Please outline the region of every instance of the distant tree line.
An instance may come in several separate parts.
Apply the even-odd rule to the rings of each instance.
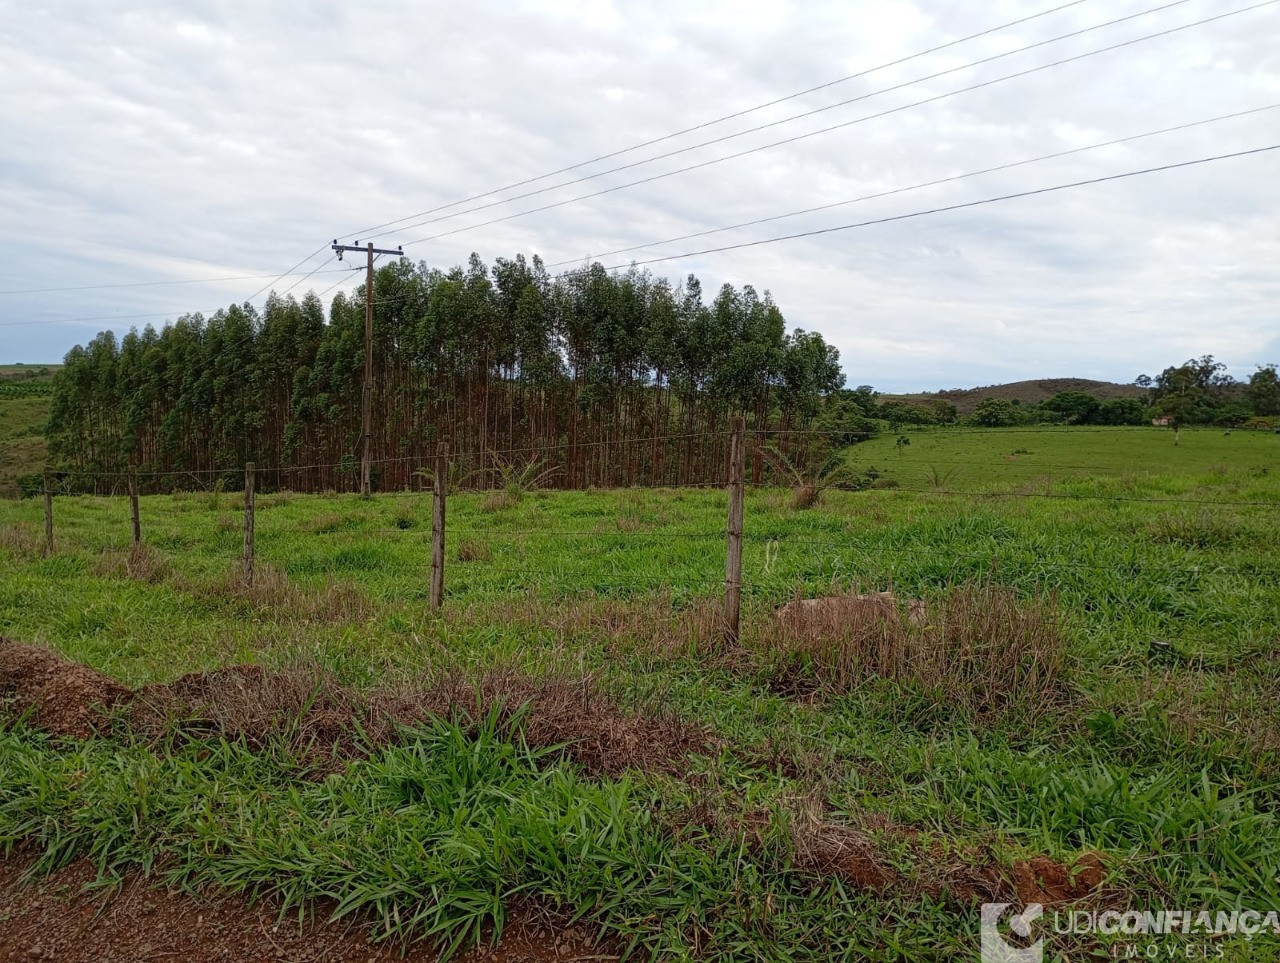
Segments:
[[[1169,367],[1155,378],[1143,375],[1135,380],[1135,386],[1143,389],[1141,397],[1125,397],[1103,400],[1081,390],[1062,391],[1035,405],[1004,398],[983,398],[967,416],[960,416],[955,405],[940,398],[907,401],[882,397],[869,385],[833,392],[816,419],[817,424],[842,434],[849,443],[887,428],[896,432],[904,426],[947,426],[1002,427],[1044,425],[1138,426],[1163,420],[1172,426],[1209,425],[1224,427],[1280,425],[1280,381],[1275,364],[1261,367],[1244,383],[1225,374],[1225,366],[1209,355]]]
[[[783,314],[767,293],[726,285],[708,302],[692,274],[678,285],[640,270],[612,274],[597,263],[552,277],[537,258],[499,259],[490,267],[473,254],[467,266],[441,270],[402,261],[382,267],[375,276],[373,446],[375,488],[385,490],[416,483],[415,473],[442,442],[456,452],[459,470],[480,478],[537,462],[558,486],[707,482],[722,478],[726,429],[732,415],[743,415],[760,440],[772,430],[794,451],[804,443],[792,430],[810,427],[843,383],[837,351],[819,333],[788,329]],[[116,337],[107,331],[70,351],[55,378],[48,437],[53,468],[79,472],[210,472],[256,462],[264,484],[303,490],[350,489],[358,478],[365,301],[364,289],[334,298],[327,315],[319,297],[270,296],[260,310],[246,303]]]

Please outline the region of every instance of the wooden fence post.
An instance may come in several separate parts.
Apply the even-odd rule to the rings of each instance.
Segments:
[[[254,528],[255,516],[254,499],[255,467],[253,462],[247,462],[245,466],[243,567],[244,582],[248,586],[252,586],[254,578]]]
[[[441,445],[437,455],[433,483],[432,558],[430,597],[431,608],[442,608],[444,589],[445,543],[446,500],[449,478],[449,468],[448,445]]]
[[[45,472],[43,478],[43,490],[45,534],[44,552],[46,556],[54,554],[54,538],[52,493],[49,474]]]
[[[136,471],[132,471],[129,478],[129,494],[131,510],[132,536],[132,544],[136,547],[140,545],[141,539],[139,493],[138,481]]]
[[[728,471],[728,497],[727,547],[724,620],[726,642],[736,643],[739,636],[741,597],[742,548],[744,506],[745,446],[745,418],[739,416],[732,419]]]

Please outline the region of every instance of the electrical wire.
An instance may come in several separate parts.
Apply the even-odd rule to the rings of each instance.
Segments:
[[[906,88],[1064,40],[1183,4],[1190,0],[1173,0],[1167,3],[1133,14],[1027,45],[911,80],[858,95],[854,97],[740,131],[584,176],[464,210],[419,221],[396,228],[400,231],[443,221],[503,205],[648,164],[769,129]],[[839,124],[805,136],[810,136],[831,131],[847,125]],[[772,143],[743,153],[751,153],[777,145]],[[392,232],[371,235],[376,238]],[[744,156],[736,154],[729,157]]]
[[[553,171],[440,206],[337,236],[343,238],[367,234],[404,221],[423,216],[529,184],[672,139],[734,119],[895,66],[1082,4],[1088,0],[1072,0],[1066,3],[953,40],[895,60],[807,88],[803,90],[646,141],[588,159]],[[0,290],[0,295],[23,294],[200,283],[270,278],[269,282],[246,300],[252,300],[281,279],[294,273],[329,245],[322,245],[282,274],[263,274],[221,278],[203,278],[162,281],[56,287],[29,289]]]
[[[767,108],[905,63],[1079,5],[1087,0],[1071,1],[1028,16],[1011,21],[851,74],[685,128],[533,177],[439,206],[338,236],[344,238],[367,234],[410,220],[517,188],[654,145],[760,111]]]
[[[1128,136],[1094,144],[1051,153],[899,188],[725,226],[590,255],[585,260],[590,261],[619,254],[730,231],[871,200],[878,199],[1050,160],[1108,147],[1280,108],[1280,103],[1268,105]],[[580,262],[579,257],[546,264],[549,269]]]
[[[1004,201],[1029,197],[1155,173],[1259,154],[1280,149],[1280,143],[1252,149],[1222,154],[1066,183],[1026,191],[1016,192],[960,203],[840,225],[699,250],[633,261],[628,264],[609,266],[604,269],[610,271],[624,270],[649,264],[753,247],[790,240],[822,235],[864,227],[906,220],[924,216],[971,208]]]
[[[1280,0],[1264,0],[1257,4],[1136,38],[985,81],[827,127],[707,160],[611,187],[470,225],[406,241],[403,246],[428,242],[565,206],[718,164],[876,119],[1021,77],[1178,32],[1274,4]]]
[[[209,283],[220,283],[267,278],[274,279],[269,283],[274,283],[280,279],[298,273],[295,268],[281,274],[258,274],[211,278],[200,278],[158,281],[102,284],[43,288],[0,290],[0,295],[13,295],[43,293],[68,292],[91,290]],[[315,256],[317,251],[304,260],[301,264]]]

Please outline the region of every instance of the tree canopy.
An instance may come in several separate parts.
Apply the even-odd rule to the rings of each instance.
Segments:
[[[694,275],[675,285],[646,271],[608,272],[599,263],[551,277],[538,258],[500,258],[490,267],[473,254],[467,265],[445,271],[402,261],[378,269],[375,277],[373,447],[375,487],[404,487],[439,442],[448,443],[467,472],[492,471],[497,457],[560,466],[559,482],[570,487],[643,482],[689,483],[720,476],[725,432],[730,416],[745,415],[753,430],[806,428],[843,382],[837,350],[815,331],[789,330],[770,294],[725,284],[708,303]],[[211,472],[255,462],[269,484],[302,489],[349,487],[355,476],[361,419],[365,294],[335,297],[327,314],[318,297],[270,296],[260,310],[246,303],[228,306],[208,317],[191,313],[159,331],[149,326],[118,339],[108,331],[69,351],[55,384],[49,435],[55,467],[86,472]]]

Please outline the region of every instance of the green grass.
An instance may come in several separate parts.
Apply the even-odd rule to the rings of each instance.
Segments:
[[[22,476],[42,472],[45,463],[46,447],[43,431],[49,417],[51,399],[47,396],[26,396],[8,397],[0,390],[0,498],[11,498],[18,494],[17,480]],[[25,387],[26,382],[16,383]]]
[[[162,749],[118,737],[61,745],[19,725],[0,732],[0,842],[42,847],[48,865],[89,854],[107,875],[140,865],[184,885],[210,883],[303,906],[322,896],[376,918],[383,934],[468,939],[511,898],[537,897],[607,926],[648,953],[730,960],[976,960],[977,911],[904,890],[869,894],[795,865],[788,828],[802,799],[816,800],[835,824],[905,823],[936,853],[990,850],[996,860],[1104,852],[1127,903],[1143,906],[1280,908],[1280,538],[1280,438],[1258,433],[1185,432],[1178,448],[1164,430],[918,432],[900,456],[889,437],[853,449],[850,458],[885,469],[903,488],[825,493],[815,510],[793,511],[784,492],[754,489],[747,495],[745,577],[748,632],[792,595],[855,586],[938,599],[955,583],[983,578],[1056,601],[1069,637],[1065,697],[1046,712],[978,721],[902,683],[880,680],[814,701],[781,693],[760,665],[650,647],[647,629],[720,595],[725,497],[717,490],[531,493],[509,508],[486,511],[483,493],[450,498],[446,613],[429,609],[430,498],[417,492],[374,497],[260,495],[257,522],[258,566],[275,570],[309,605],[226,591],[242,541],[237,493],[144,497],[141,524],[156,561],[153,581],[124,577],[119,561],[130,532],[125,498],[59,497],[55,502],[58,553],[41,558],[39,500],[0,502],[0,634],[46,644],[135,686],[233,662],[316,662],[357,687],[443,665],[472,674],[494,665],[588,673],[623,705],[709,723],[727,747],[722,757],[694,761],[684,779],[638,773],[623,779],[588,779],[571,764],[521,747],[518,733],[489,726],[467,736],[441,723],[338,774],[302,780],[297,762],[235,746],[177,741]],[[709,806],[758,835],[717,831],[668,816]],[[337,584],[363,601],[356,609],[320,605]],[[934,466],[956,471],[937,491],[914,473]],[[1275,959],[1272,945],[1255,938],[1248,959]]]
[[[1280,436],[1261,430],[1184,429],[1176,447],[1172,430],[1149,428],[1085,428],[921,429],[908,427],[897,434],[887,433],[850,449],[850,463],[859,466],[873,465],[886,471],[904,487],[962,489],[1021,484],[1046,485],[1071,479],[1100,476],[1138,481],[1145,475],[1183,476],[1186,484],[1200,485],[1204,474],[1280,470]],[[904,435],[911,443],[898,449],[897,436]]]

